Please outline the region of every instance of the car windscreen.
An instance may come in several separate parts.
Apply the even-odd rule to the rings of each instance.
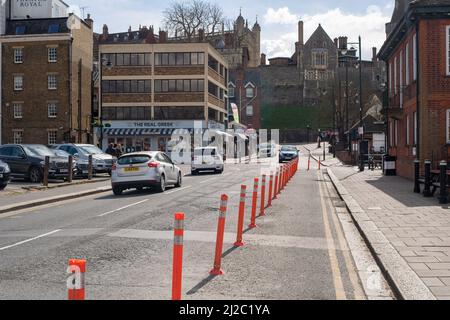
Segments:
[[[22,147],[24,148],[24,149],[28,155],[34,155],[46,157],[46,156],[53,157],[56,155],[54,151],[43,145],[26,145]]]
[[[131,165],[142,164],[146,163],[152,159],[150,156],[144,155],[131,155],[129,156],[124,156],[118,159],[118,164],[121,165]]]
[[[92,145],[93,146],[79,146],[80,149],[85,153],[89,155],[103,154],[103,151],[101,150],[97,147]]]
[[[286,146],[284,148],[283,146],[281,150],[283,151],[290,152],[296,152],[297,150],[297,148],[296,147]]]

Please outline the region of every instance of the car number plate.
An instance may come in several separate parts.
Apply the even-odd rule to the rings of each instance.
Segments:
[[[60,169],[60,171],[59,169],[60,173],[68,173],[68,169]]]
[[[139,168],[135,167],[128,167],[130,168],[125,168],[124,171],[127,172],[138,172],[139,170]]]

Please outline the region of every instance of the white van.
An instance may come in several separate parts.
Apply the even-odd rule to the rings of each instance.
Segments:
[[[222,174],[224,170],[224,161],[222,155],[221,156],[217,147],[204,147],[202,148],[195,148],[194,153],[193,160],[191,166],[191,171],[192,175],[197,175],[201,171],[213,171],[216,173]]]

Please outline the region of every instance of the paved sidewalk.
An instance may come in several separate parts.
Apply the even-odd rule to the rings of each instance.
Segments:
[[[341,165],[330,169],[364,212],[359,214],[366,216],[366,222],[371,222],[375,225],[374,230],[381,232],[379,236],[388,241],[387,245],[392,245],[409,268],[414,272],[437,299],[450,299],[450,211],[448,206],[440,206],[435,198],[426,198],[413,192],[413,182],[400,177],[384,177],[381,171],[366,171],[360,174],[357,168],[344,166]],[[381,262],[390,263],[382,260],[386,257],[380,256]],[[421,283],[417,283],[419,288]],[[411,270],[403,270],[407,272]]]

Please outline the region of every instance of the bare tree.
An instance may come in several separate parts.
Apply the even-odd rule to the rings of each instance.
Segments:
[[[222,8],[216,4],[212,4],[202,0],[189,0],[191,1],[176,2],[172,3],[163,13],[164,17],[163,23],[171,35],[175,35],[185,37],[189,42],[193,40],[199,29],[204,29],[205,38],[207,38],[215,32],[219,31],[224,21],[224,16]]]

